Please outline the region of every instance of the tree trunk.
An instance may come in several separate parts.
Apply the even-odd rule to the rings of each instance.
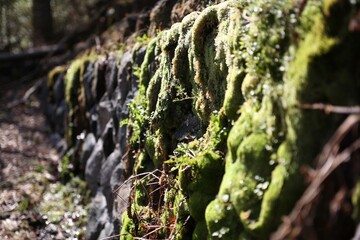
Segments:
[[[53,28],[52,13],[51,9],[50,0],[33,0],[32,10],[33,16],[33,38],[34,46],[39,46],[47,44],[52,40],[52,32]]]

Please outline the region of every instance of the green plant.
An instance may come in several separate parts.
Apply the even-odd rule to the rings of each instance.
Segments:
[[[143,44],[146,43],[148,43],[150,39],[147,35],[148,34],[144,34],[141,36],[137,36],[136,39],[137,41]]]

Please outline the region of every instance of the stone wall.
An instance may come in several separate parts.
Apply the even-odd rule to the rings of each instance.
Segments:
[[[149,37],[139,38],[136,44],[103,55],[93,52],[87,53],[70,63],[67,67],[54,69],[50,74],[48,83],[49,99],[48,115],[60,147],[64,152],[63,174],[76,173],[84,176],[92,195],[87,237],[93,239],[119,234],[121,239],[143,238],[149,239],[266,239],[281,224],[281,216],[289,213],[304,190],[306,184],[300,171],[301,165],[310,164],[344,119],[342,115],[304,109],[305,104],[318,103],[349,106],[359,104],[360,80],[360,38],[358,25],[359,1],[298,1],[267,0],[259,1],[232,1],[219,3],[198,3],[194,1],[159,1],[149,13],[150,18]],[[357,224],[349,217],[353,232]],[[161,31],[168,22],[174,23],[166,30]]]

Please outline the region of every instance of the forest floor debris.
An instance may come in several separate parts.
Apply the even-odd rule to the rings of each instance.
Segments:
[[[22,96],[26,89],[22,86],[21,89],[0,91],[0,236],[5,239],[81,239],[85,230],[86,216],[85,200],[86,192],[84,182],[78,178],[73,178],[71,182],[64,184],[60,182],[58,167],[60,160],[58,153],[50,144],[48,136],[50,131],[47,127],[38,99],[34,96],[30,96],[27,102],[11,106],[11,103]]]

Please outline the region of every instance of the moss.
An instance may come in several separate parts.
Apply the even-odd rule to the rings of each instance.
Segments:
[[[193,12],[185,17],[182,22],[181,29],[180,27],[179,33],[180,33],[177,45],[175,50],[174,57],[172,61],[172,71],[175,77],[179,82],[186,89],[186,93],[190,96],[193,87],[196,87],[192,81],[190,80],[194,74],[192,69],[190,69],[191,64],[190,64],[188,55],[189,51],[192,31],[191,30],[193,25],[199,14],[198,12]]]
[[[241,88],[245,74],[244,70],[239,70],[236,71],[238,72],[231,72],[228,76],[231,82],[229,82],[229,86],[227,88],[224,98],[224,109],[225,113],[228,118],[233,120],[237,119],[238,115],[238,111],[242,102],[244,101],[244,98],[242,94],[239,94],[239,89]]]
[[[157,43],[157,39],[154,39],[150,41],[150,42],[147,46],[146,54],[145,55],[144,60],[141,66],[140,84],[144,86],[145,87],[147,87],[149,83],[151,76],[150,78],[151,71],[155,66],[152,69],[151,63],[155,60]]]
[[[279,225],[281,216],[289,212],[304,186],[299,170],[301,164],[309,164],[324,143],[341,121],[342,117],[311,111],[301,110],[298,106],[304,103],[322,102],[337,105],[353,105],[359,103],[358,58],[360,51],[359,34],[348,32],[348,21],[356,9],[350,2],[337,0],[308,0],[301,10],[292,0],[263,0],[259,1],[227,1],[190,14],[167,30],[160,33],[150,41],[143,41],[133,48],[133,59],[141,46],[147,44],[146,54],[140,69],[133,69],[139,76],[140,82],[138,94],[130,105],[130,116],[127,122],[132,134],[129,140],[134,158],[134,175],[159,169],[167,180],[158,184],[160,188],[156,194],[150,194],[154,189],[146,183],[152,180],[150,176],[135,180],[131,208],[140,216],[123,216],[122,240],[145,235],[148,229],[135,221],[153,222],[167,226],[156,235],[165,238],[174,233],[176,239],[249,239],[254,238],[265,239]],[[88,122],[83,82],[84,71],[89,61],[96,61],[95,56],[83,56],[71,63],[66,73],[66,102],[69,108],[67,140],[69,146],[73,146],[77,135],[85,128]],[[49,87],[53,86],[55,77],[65,70],[59,67],[49,74]],[[353,196],[353,205],[357,206],[357,187]],[[69,158],[64,158],[64,169],[70,166]],[[355,207],[354,218],[359,214]]]
[[[52,90],[53,86],[54,85],[57,78],[60,74],[64,74],[66,70],[65,66],[57,66],[48,73],[47,82],[47,88],[51,90]]]
[[[230,1],[225,3],[205,9],[199,16],[194,23],[191,42],[192,46],[189,55],[194,73],[194,82],[196,83],[199,95],[195,103],[195,107],[202,121],[205,126],[209,123],[211,112],[215,110],[219,110],[224,103],[226,116],[234,119],[237,115],[237,111],[242,101],[242,96],[235,94],[236,89],[240,87],[244,74],[242,66],[242,61],[238,56],[238,34],[241,27],[240,12],[236,1]]]
[[[326,76],[326,72],[321,72],[319,65],[315,64],[314,60],[319,61],[319,55],[326,63],[322,66],[329,66],[327,53],[331,48],[333,50],[339,40],[329,36],[323,27],[325,20],[318,9],[318,14],[311,17],[317,19],[311,30],[300,44],[293,61],[286,67],[273,68],[278,64],[268,63],[262,60],[259,65],[257,58],[250,56],[245,56],[248,74],[242,84],[242,91],[246,100],[240,111],[242,115],[237,121],[229,134],[228,143],[229,154],[226,161],[226,171],[220,189],[218,199],[225,195],[232,204],[239,216],[239,220],[246,231],[260,238],[266,237],[278,225],[281,214],[289,211],[303,186],[298,170],[301,163],[311,161],[319,149],[314,150],[314,141],[325,140],[324,136],[318,135],[315,140],[313,133],[330,133],[329,129],[322,126],[313,126],[310,122],[318,122],[324,119],[319,113],[313,114],[302,113],[294,107],[301,99],[311,99],[313,90],[318,88],[314,83],[319,81],[319,76]],[[248,37],[255,33],[259,35],[258,29],[263,27],[261,22],[268,23],[274,13],[270,13],[264,19],[250,24]],[[269,57],[272,52],[267,47],[260,44],[262,36],[257,36],[257,42],[265,57]],[[286,80],[284,89],[279,81],[283,71],[286,71]],[[214,211],[215,204],[210,203],[206,211],[210,213]],[[286,36],[279,43],[283,47],[290,38]],[[215,222],[210,216],[206,219],[209,227]],[[322,92],[326,94],[329,86],[322,85]],[[277,27],[276,19],[274,23],[276,31],[283,29]],[[332,122],[336,117],[332,121],[326,120],[328,126],[333,126]],[[283,51],[278,51],[273,57],[277,57]],[[309,76],[309,67],[313,70]],[[332,93],[326,96],[337,96]],[[313,10],[314,4],[309,5]],[[307,134],[312,133],[312,138]],[[247,43],[243,47],[248,48]],[[257,53],[255,47],[253,53]],[[225,206],[219,206],[224,210]],[[338,62],[337,66],[342,66]],[[276,155],[272,154],[275,150]]]
[[[208,203],[214,199],[213,195],[211,195],[197,191],[190,195],[190,196],[188,201],[190,214],[195,220],[197,222],[204,220],[205,215],[205,210]]]
[[[238,239],[240,234],[243,229],[239,223],[238,217],[232,205],[228,201],[228,199],[223,199],[227,201],[216,199],[209,204],[205,214],[206,216],[206,220],[208,232],[211,237],[209,239]]]
[[[187,177],[187,183],[182,186],[190,191],[190,196],[188,202],[190,214],[196,221],[200,221],[204,219],[204,215],[205,209],[208,203],[213,200],[218,188],[221,179],[222,173],[221,169],[223,164],[222,160],[220,156],[212,152],[205,152],[200,155],[194,159],[189,163],[191,167],[191,177]]]
[[[162,162],[161,150],[159,150],[161,147],[161,139],[155,135],[148,135],[145,141],[145,147],[146,151],[150,157],[155,167],[157,168],[161,167]]]
[[[320,13],[314,17],[314,24],[312,30],[300,44],[296,52],[293,52],[294,56],[294,60],[289,65],[286,77],[285,90],[285,96],[288,100],[288,105],[291,106],[301,103],[309,103],[319,102],[343,105],[353,104],[359,100],[357,93],[359,89],[354,76],[354,72],[355,68],[353,64],[356,60],[359,49],[355,41],[359,38],[351,34],[344,36],[341,31],[335,36],[328,32],[327,23],[338,16],[324,16]],[[322,144],[327,139],[339,123],[342,117],[336,116],[330,117],[315,111],[310,112],[293,109],[288,115],[288,124],[293,128],[296,133],[295,137],[299,147],[299,151],[304,152],[302,157],[308,161],[320,150],[319,145],[319,139],[322,139]],[[331,74],[326,66],[332,66]],[[315,122],[322,122],[321,125],[311,124]],[[339,5],[343,5],[337,1],[332,4]],[[311,131],[312,137],[308,137]]]
[[[66,100],[67,104],[71,107],[75,107],[73,106],[76,105],[77,100],[77,94],[79,90],[80,92],[82,87],[80,84],[86,65],[85,66],[86,60],[87,59],[78,59],[74,61],[73,61],[69,67],[66,74],[66,91],[65,89]]]
[[[87,128],[88,123],[86,115],[86,105],[85,92],[83,82],[83,78],[84,72],[90,60],[94,60],[92,56],[84,56],[84,57],[77,59],[71,63],[66,73],[65,78],[65,97],[67,106],[69,110],[67,122],[68,123],[66,135],[65,137],[67,141],[68,146],[73,146],[76,141],[76,137],[82,130]]]
[[[243,95],[248,99],[259,91],[256,87],[260,86],[259,82],[259,78],[250,74],[247,74],[244,79],[241,86],[241,90]]]
[[[353,210],[352,213],[352,218],[357,221],[359,221],[360,217],[360,185],[360,181],[357,181],[357,182],[353,190],[352,199]]]
[[[218,175],[222,176],[221,171],[223,165],[222,158],[217,154],[213,152],[209,151],[205,151],[193,159],[190,164],[194,165],[193,169],[193,179],[188,185],[189,189],[194,192],[199,191],[205,194],[215,194],[217,189],[216,188],[219,184],[219,179]],[[203,187],[207,185],[209,187]]]
[[[204,220],[200,222],[196,225],[196,226],[192,235],[192,239],[195,240],[204,240],[208,239],[207,229],[205,221]]]
[[[61,161],[61,169],[60,176],[61,174],[61,179],[66,182],[73,177],[73,175],[71,171],[72,170],[70,156],[68,155],[64,155]]]
[[[78,177],[73,177],[70,181],[65,184],[57,183],[53,183],[49,185],[43,196],[44,201],[41,202],[37,208],[40,214],[46,218],[49,224],[57,224],[61,225],[63,229],[73,236],[76,237],[81,238],[84,232],[87,219],[87,211],[90,194],[86,188],[86,183]]]
[[[351,10],[349,4],[341,1],[325,1],[323,6],[319,1],[309,0],[303,9],[298,9],[291,0],[258,1],[228,1],[189,15],[168,30],[162,32],[149,43],[145,59],[141,67],[139,95],[133,104],[131,116],[138,122],[136,134],[137,144],[133,144],[133,150],[143,153],[137,160],[137,170],[146,171],[158,168],[179,181],[171,186],[180,188],[162,203],[166,210],[159,213],[163,222],[176,216],[179,221],[174,228],[179,232],[177,238],[212,239],[220,238],[231,239],[265,239],[279,225],[281,216],[288,213],[303,190],[304,186],[299,170],[300,165],[310,163],[323,144],[341,121],[341,117],[324,115],[323,113],[300,110],[298,104],[320,102],[345,105],[359,102],[359,85],[356,76],[359,52],[358,35],[347,33],[347,23]],[[195,130],[190,120],[197,118],[202,126]],[[149,200],[142,195],[138,203],[142,209]],[[192,223],[188,226],[186,219],[190,214]],[[185,137],[178,137],[178,132],[185,133]],[[134,109],[143,109],[141,113]],[[174,208],[172,216],[170,206]]]
[[[124,214],[122,216],[122,227],[120,233],[120,239],[123,240],[130,240],[134,239],[133,237],[134,229],[134,225],[135,227],[133,220],[130,218],[128,216],[126,212],[124,212]]]

